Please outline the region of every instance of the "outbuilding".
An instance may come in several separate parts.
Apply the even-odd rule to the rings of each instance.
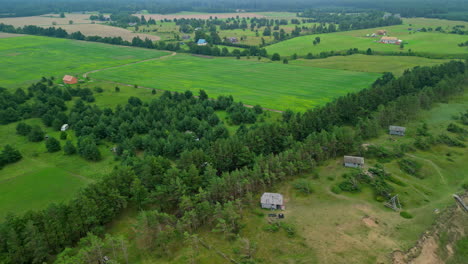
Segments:
[[[396,37],[383,37],[380,39],[380,43],[389,44],[399,44],[403,41],[400,40]]]
[[[261,207],[267,209],[279,209],[284,210],[285,207],[284,204],[283,196],[281,194],[277,193],[271,193],[265,192],[261,197]]]
[[[389,126],[389,134],[392,135],[404,136],[405,134],[406,129],[405,127],[395,126]]]
[[[204,39],[200,39],[197,41],[197,45],[200,46],[204,46],[208,44],[206,40]]]
[[[68,130],[69,126],[68,124],[63,124],[60,130],[63,131],[64,131]]]
[[[344,166],[347,167],[360,168],[364,166],[364,159],[363,157],[349,156],[344,156]]]
[[[76,77],[69,75],[65,75],[63,78],[63,82],[66,84],[76,84],[78,81]]]

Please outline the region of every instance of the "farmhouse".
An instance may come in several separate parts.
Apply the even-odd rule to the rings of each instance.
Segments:
[[[405,127],[395,126],[389,126],[389,134],[392,135],[404,136],[405,134],[406,129]]]
[[[200,39],[197,41],[197,45],[200,46],[204,46],[208,44],[206,40],[204,39]]]
[[[281,194],[275,193],[264,193],[261,197],[261,207],[267,209],[280,209],[284,210],[283,196]]]
[[[63,124],[60,130],[63,131],[64,131],[68,130],[69,126],[68,124]]]
[[[183,35],[182,38],[183,40],[187,40],[191,38],[191,36],[189,35]]]
[[[68,75],[65,75],[63,78],[63,82],[66,84],[76,84],[78,81],[76,77]]]
[[[380,43],[391,44],[399,44],[403,41],[400,40],[396,37],[383,37],[380,39]]]
[[[385,30],[378,30],[376,33],[376,35],[380,35],[383,36],[387,34],[387,31]]]
[[[236,37],[231,37],[227,38],[227,42],[228,41],[231,43],[238,43],[238,38]]]
[[[359,168],[364,166],[364,158],[362,157],[348,156],[344,156],[344,166],[347,167]]]

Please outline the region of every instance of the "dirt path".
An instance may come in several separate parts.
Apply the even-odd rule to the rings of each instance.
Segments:
[[[410,154],[406,154],[407,156],[421,160],[422,160],[430,164],[436,170],[440,177],[443,184],[446,184],[446,180],[440,169],[438,165],[437,165],[432,161],[428,159],[423,158]]]
[[[149,61],[162,59],[165,58],[169,57],[174,56],[178,53],[175,52],[171,52],[173,53],[167,55],[155,58],[152,58],[134,62],[129,63],[105,68],[95,70],[84,73],[82,77],[87,78],[89,74],[99,72],[104,70],[113,69],[129,65],[137,64]]]

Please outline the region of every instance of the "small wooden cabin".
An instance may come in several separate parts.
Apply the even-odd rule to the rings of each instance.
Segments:
[[[364,166],[364,158],[362,157],[348,156],[344,156],[344,166],[347,167],[360,168]]]

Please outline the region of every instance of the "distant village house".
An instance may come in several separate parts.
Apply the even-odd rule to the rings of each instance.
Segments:
[[[387,34],[387,31],[385,30],[379,30],[375,33],[378,35],[379,35],[383,36]]]
[[[380,39],[380,43],[389,44],[399,44],[403,41],[400,40],[396,37],[383,37]]]
[[[404,136],[405,134],[406,129],[405,127],[395,126],[389,126],[389,134],[392,135]]]
[[[65,75],[63,78],[63,82],[66,84],[76,84],[78,81],[76,77],[68,75]]]
[[[227,42],[228,41],[231,43],[238,43],[238,38],[236,37],[231,37],[227,38]]]
[[[197,45],[200,46],[204,46],[208,44],[206,40],[204,39],[200,39],[197,41]]]
[[[347,167],[360,168],[364,166],[364,158],[362,157],[348,156],[344,156],[344,166]]]
[[[189,35],[183,35],[182,38],[183,40],[187,40],[191,38],[191,36]]]
[[[283,197],[281,194],[277,193],[264,193],[261,197],[261,207],[265,209],[279,209],[283,210],[285,209]]]

